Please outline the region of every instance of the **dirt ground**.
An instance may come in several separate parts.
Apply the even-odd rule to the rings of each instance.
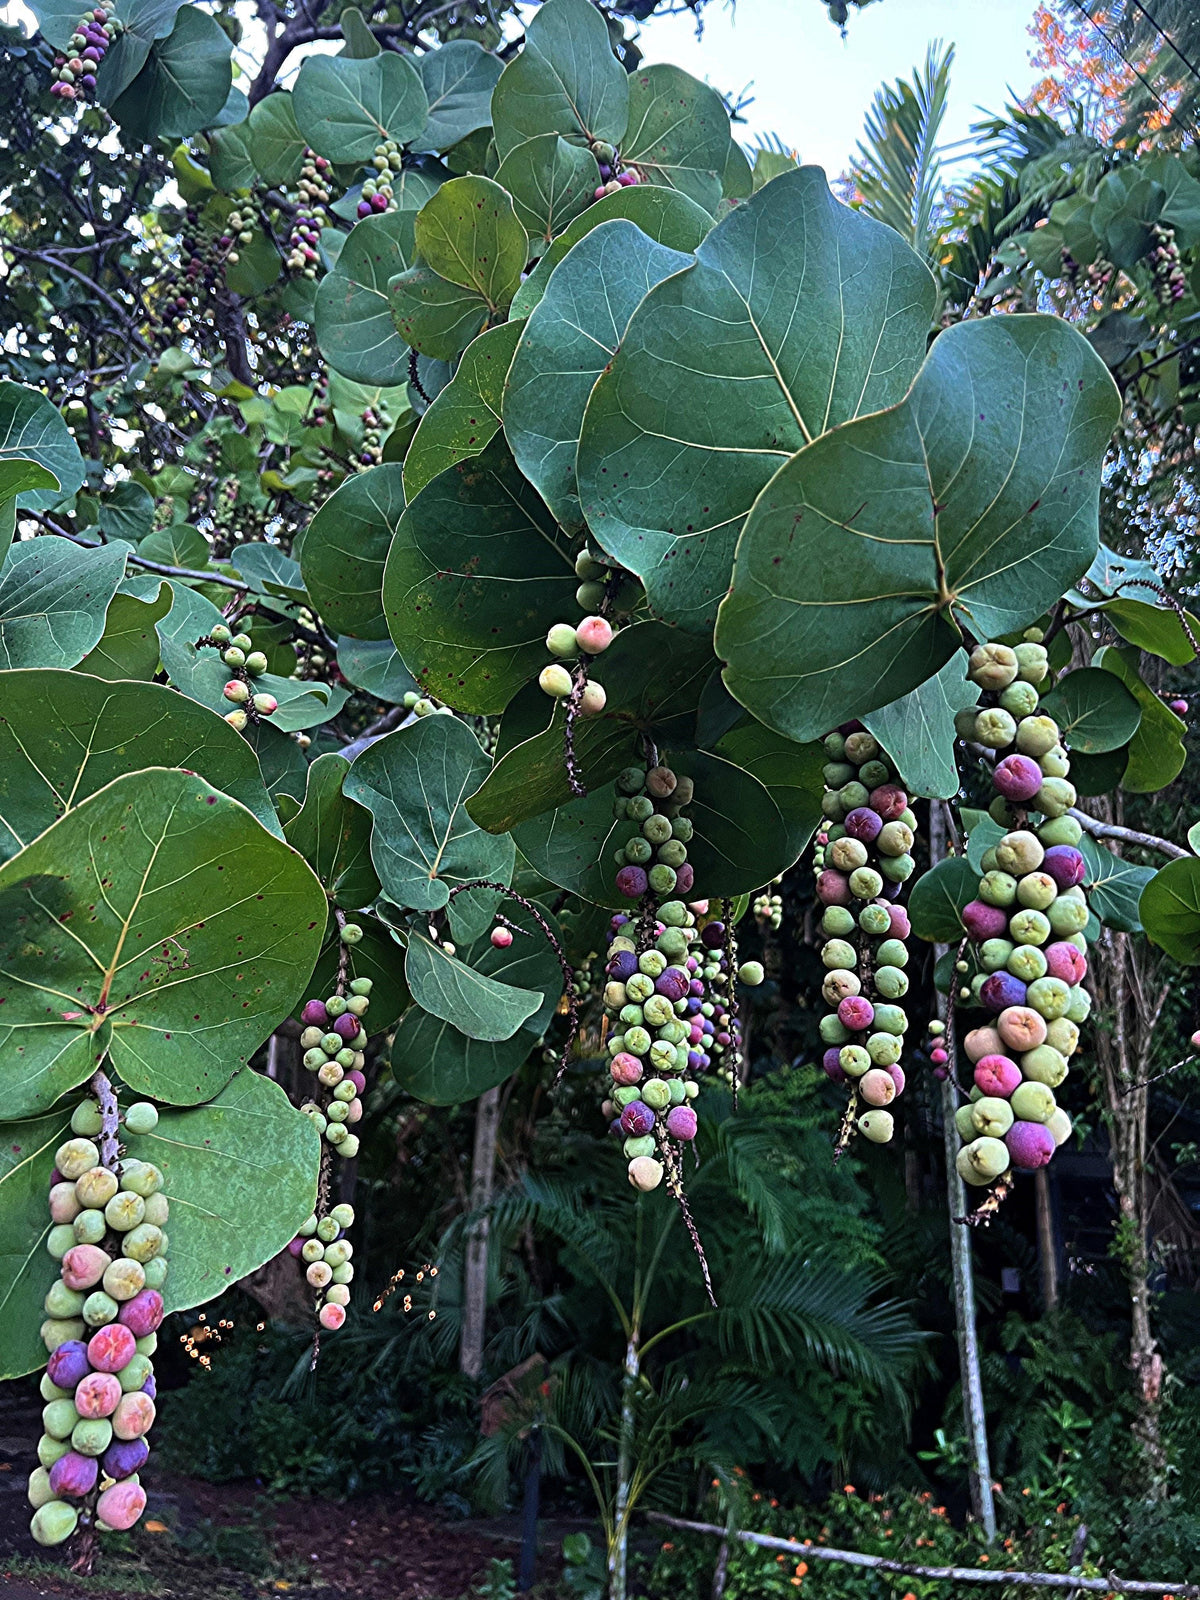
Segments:
[[[91,1578],[76,1576],[57,1552],[41,1550],[29,1537],[25,1488],[40,1430],[36,1400],[14,1404],[9,1397],[0,1414],[0,1592],[5,1600],[38,1600],[74,1596],[122,1600],[251,1600],[290,1595],[296,1600],[464,1600],[485,1583],[491,1563],[506,1559],[517,1565],[519,1531],[516,1519],[457,1521],[383,1495],[342,1504],[307,1499],[274,1501],[247,1484],[213,1485],[156,1471],[147,1482],[149,1500],[145,1517],[133,1535],[109,1537]],[[543,1524],[536,1596],[553,1600],[563,1529]]]

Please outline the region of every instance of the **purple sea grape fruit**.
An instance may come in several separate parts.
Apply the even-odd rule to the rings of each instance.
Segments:
[[[651,1133],[655,1124],[655,1112],[641,1100],[634,1100],[622,1110],[620,1122],[623,1132],[630,1137],[641,1137]]]
[[[616,875],[616,887],[623,896],[630,899],[640,899],[648,890],[648,875],[643,867],[635,865],[628,865],[621,868]]]
[[[685,894],[692,891],[694,884],[694,868],[690,862],[684,861],[676,870],[675,890],[681,894]]]
[[[1056,1147],[1054,1135],[1042,1122],[1016,1121],[1004,1137],[1013,1165],[1021,1170],[1032,1171],[1048,1164]]]
[[[1010,802],[1023,803],[1032,800],[1042,786],[1044,776],[1036,761],[1025,755],[1013,754],[1006,757],[998,763],[993,772],[993,783],[998,792]]]
[[[689,992],[690,981],[686,973],[677,967],[668,967],[655,981],[656,992],[674,1002],[686,997]]]
[[[69,1340],[60,1345],[49,1357],[47,1363],[47,1374],[51,1382],[63,1389],[74,1390],[90,1371],[87,1345],[81,1340]]]
[[[156,1331],[163,1319],[163,1297],[157,1290],[145,1289],[122,1305],[118,1317],[118,1323],[131,1331],[135,1338],[142,1338]]]
[[[347,1043],[356,1038],[360,1028],[359,1018],[347,1011],[338,1016],[334,1021],[332,1026],[333,1030],[341,1039]]]
[[[631,950],[619,950],[609,963],[607,968],[608,974],[614,981],[625,982],[638,970],[637,955]]]
[[[723,946],[725,931],[725,924],[717,919],[707,923],[701,932],[700,938],[703,946],[709,950],[718,950]]]
[[[870,1001],[861,995],[848,995],[839,1002],[837,1010],[838,1019],[843,1026],[854,1031],[864,1031],[870,1027],[874,1020],[874,1008]]]
[[[668,1133],[673,1137],[683,1141],[694,1140],[697,1128],[697,1119],[695,1111],[689,1105],[680,1105],[672,1108],[667,1115],[666,1124]]]
[[[119,1481],[141,1470],[150,1455],[149,1447],[143,1436],[131,1440],[115,1439],[104,1452],[101,1462],[105,1474],[111,1478]]]
[[[152,1372],[141,1386],[140,1392],[148,1396],[152,1401],[156,1400],[157,1392],[156,1378]]]
[[[980,999],[985,1008],[997,1014],[1011,1007],[1023,1006],[1028,986],[1007,972],[997,972],[987,978],[980,990]]]
[[[1022,1080],[1022,1074],[1016,1063],[1003,1054],[994,1053],[983,1056],[975,1065],[974,1082],[984,1096],[1007,1099]]]
[[[975,899],[962,908],[961,919],[970,938],[977,943],[982,943],[989,939],[1001,937],[1007,932],[1008,920],[1006,912],[1001,908],[992,906],[981,900]]]
[[[627,1052],[619,1052],[610,1065],[610,1073],[615,1083],[620,1086],[630,1086],[640,1082],[643,1075],[642,1064],[637,1057]]]
[[[849,906],[852,897],[848,876],[830,867],[820,872],[816,880],[816,890],[818,901],[827,906]]]
[[[1070,942],[1062,941],[1049,945],[1043,952],[1047,965],[1047,974],[1073,986],[1082,982],[1088,970],[1087,959],[1083,952]]]
[[[330,1020],[325,1003],[320,999],[311,999],[305,1003],[300,1015],[301,1022],[308,1026],[316,1026],[328,1030]]]
[[[49,1481],[51,1490],[56,1498],[82,1498],[90,1494],[95,1487],[99,1476],[99,1464],[94,1457],[85,1456],[72,1450],[58,1459],[49,1470]]]
[[[1049,875],[1060,889],[1067,889],[1083,883],[1086,873],[1086,863],[1081,851],[1069,845],[1052,845],[1044,854],[1041,870]]]
[[[871,843],[879,834],[884,824],[881,815],[869,807],[856,807],[846,815],[843,826],[850,837],[864,843]]]
[[[906,1076],[902,1067],[897,1063],[891,1063],[884,1069],[889,1073],[895,1086],[895,1093],[897,1097],[903,1093],[906,1085]]]
[[[880,785],[870,792],[869,805],[885,822],[899,819],[908,808],[908,795],[899,785],[889,783]]]
[[[847,1076],[840,1063],[840,1049],[836,1045],[825,1050],[822,1059],[822,1068],[828,1078],[835,1083],[843,1083],[847,1081]]]

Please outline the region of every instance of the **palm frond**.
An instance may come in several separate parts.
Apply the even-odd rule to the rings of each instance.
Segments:
[[[940,196],[942,170],[938,142],[945,114],[955,48],[934,42],[929,48],[924,66],[909,82],[901,80],[877,91],[851,171],[860,210],[892,227],[921,255],[928,257],[936,245],[935,218]]]

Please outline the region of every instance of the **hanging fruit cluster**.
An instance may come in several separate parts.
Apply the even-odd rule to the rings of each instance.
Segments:
[[[594,198],[598,200],[625,187],[637,185],[642,179],[637,169],[624,167],[619,152],[610,142],[596,139],[589,147],[598,164],[601,183],[594,192]]]
[[[364,1052],[368,1037],[362,1021],[368,1010],[372,979],[358,977],[350,982],[348,996],[337,992],[325,999],[310,998],[301,1010],[303,1063],[306,1070],[315,1074],[319,1088],[316,1096],[301,1106],[317,1126],[325,1142],[347,1160],[358,1154],[359,1137],[350,1130],[361,1120],[363,1109],[361,1095],[365,1091]],[[361,931],[356,924],[346,924],[342,931],[343,942],[351,944],[361,939]]]
[[[1155,291],[1161,304],[1168,307],[1185,297],[1187,290],[1187,281],[1183,268],[1174,229],[1160,224],[1154,224],[1150,229],[1152,242],[1149,257],[1152,267]]]
[[[327,181],[330,165],[328,160],[306,148],[303,166],[297,184],[298,205],[289,237],[289,252],[285,259],[285,267],[310,279],[316,279],[321,225],[319,208],[329,204],[331,196]]]
[[[376,405],[366,407],[361,414],[364,429],[362,446],[359,457],[359,464],[362,471],[377,465],[383,460],[383,444],[386,430],[390,425],[390,418],[385,406],[381,402]]]
[[[700,1091],[695,1077],[736,1046],[726,925],[716,920],[699,927],[697,909],[672,895],[690,893],[695,875],[686,855],[693,825],[683,812],[693,795],[693,782],[662,766],[626,768],[618,777],[614,815],[635,824],[636,830],[618,852],[617,888],[626,899],[641,902],[636,916],[617,914],[612,919],[606,955],[605,1018],[611,1082],[603,1108],[623,1146],[630,1181],[638,1190],[653,1190],[667,1177],[674,1185],[679,1177],[678,1149],[695,1138],[697,1119],[691,1104]],[[762,982],[762,968],[751,962],[739,974],[744,983]]]
[[[824,908],[820,928],[826,939],[820,955],[826,971],[821,993],[829,1011],[820,1021],[824,1072],[835,1083],[854,1082],[854,1095],[847,1122],[874,1143],[887,1143],[894,1135],[894,1121],[887,1107],[906,1086],[900,1061],[909,1018],[900,1003],[908,989],[906,939],[911,931],[907,910],[897,901],[914,869],[915,815],[888,759],[873,735],[855,723],[827,736],[823,813],[828,822],[818,838],[815,856],[817,898]]]
[[[386,140],[376,145],[370,165],[372,173],[363,183],[362,194],[357,206],[357,215],[360,219],[369,215],[386,212],[392,205],[394,193],[390,179],[392,173],[399,173],[403,165],[401,146],[394,140]]]
[[[121,24],[114,16],[111,6],[101,5],[83,15],[70,39],[68,51],[55,57],[56,80],[51,84],[50,94],[69,101],[90,98],[95,92],[97,80],[96,74],[110,44],[121,30]]]
[[[344,1236],[356,1219],[353,1207],[347,1203],[340,1203],[333,1206],[326,1215],[319,1217],[314,1213],[303,1225],[298,1236],[289,1246],[290,1253],[301,1260],[305,1267],[306,1281],[321,1297],[318,1313],[319,1326],[328,1331],[336,1331],[343,1325],[350,1298],[349,1286],[354,1276],[352,1243]]]
[[[758,894],[753,901],[752,910],[756,920],[764,930],[778,931],[782,923],[783,911],[782,898],[776,887],[781,881],[780,877],[772,880],[772,885]]]
[[[1055,1100],[1054,1090],[1065,1080],[1091,1000],[1082,983],[1087,970],[1085,928],[1090,917],[1083,885],[1087,863],[1078,848],[1082,827],[1068,813],[1077,796],[1068,779],[1069,759],[1054,719],[1039,711],[1039,686],[1048,679],[1048,658],[1039,636],[1016,645],[982,644],[971,653],[969,675],[985,692],[979,710],[959,713],[957,732],[973,744],[993,753],[991,817],[1008,830],[984,855],[976,896],[962,912],[974,962],[958,961],[958,1003],[990,1013],[990,1020],[966,1033],[963,1049],[973,1066],[974,1085],[955,1119],[964,1144],[956,1159],[963,1180],[976,1185],[992,1184],[1011,1168],[1030,1171],[1045,1165],[1071,1131],[1071,1121]]]
[[[223,688],[223,696],[234,707],[224,718],[237,732],[243,732],[248,724],[269,716],[278,709],[277,699],[269,693],[254,691],[254,680],[266,672],[268,664],[265,654],[254,649],[251,636],[244,632],[235,633],[223,624],[217,624],[205,639],[198,641],[198,647],[207,646],[220,649],[222,663],[230,669],[233,675]]]
[[[234,210],[228,216],[225,223],[225,231],[218,237],[218,247],[225,252],[225,260],[229,263],[236,263],[240,260],[234,245],[249,245],[253,239],[253,215],[248,209],[244,216],[240,211]]]
[[[40,1545],[60,1545],[81,1526],[109,1530],[130,1528],[143,1513],[147,1497],[138,1476],[150,1453],[145,1437],[155,1417],[155,1379],[151,1362],[163,1313],[169,1205],[162,1191],[163,1174],[151,1163],[119,1158],[115,1134],[101,1139],[107,1160],[93,1139],[104,1127],[100,1105],[91,1099],[82,1101],[71,1118],[74,1135],[57,1149],[49,1196],[51,1222],[46,1249],[60,1264],[60,1277],[46,1294],[42,1339],[50,1353],[41,1386],[43,1431],[37,1450],[39,1465],[29,1477],[28,1498],[34,1510],[30,1531]],[[157,1123],[159,1113],[148,1101],[129,1106],[123,1121],[130,1132],[149,1133]]]

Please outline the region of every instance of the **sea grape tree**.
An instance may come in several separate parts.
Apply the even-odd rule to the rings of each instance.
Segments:
[[[736,921],[817,839],[828,1075],[854,1084],[844,1131],[886,1143],[919,1030],[909,1031],[921,938],[952,947],[935,975],[952,1000],[993,1014],[961,1038],[976,1081],[962,1108],[963,1173],[980,1184],[1042,1163],[1070,1125],[1055,1099],[1086,1015],[1087,948],[1099,925],[1145,928],[1180,959],[1200,959],[1191,858],[1157,873],[1120,862],[1074,816],[1078,796],[1170,781],[1182,724],[1139,672],[1177,622],[1155,575],[1099,546],[1096,503],[1119,394],[1097,349],[1063,319],[1033,312],[937,326],[931,272],[893,230],[835,199],[821,170],[740,150],[721,96],[673,66],[645,65],[587,0],[545,0],[515,53],[343,17],[341,53],[308,56],[286,89],[266,62],[248,97],[233,79],[228,34],[205,9],[137,1],[78,17],[37,0],[41,35],[18,46],[25,144],[62,139],[88,180],[89,273],[36,206],[44,249],[10,244],[8,281],[38,312],[14,338],[0,392],[0,636],[5,656],[0,748],[0,1074],[6,1112],[0,1207],[10,1289],[0,1302],[5,1376],[48,1365],[33,1530],[45,1544],[136,1521],[153,1407],[155,1329],[290,1248],[313,1295],[314,1326],[336,1333],[352,1307],[354,1207],[339,1196],[377,1076],[436,1106],[475,1100],[542,1052],[593,1081],[634,1190],[664,1189],[689,1220],[682,1155],[695,1137],[706,1075],[742,1081],[738,999],[764,972],[736,955]],[[608,919],[592,1059],[582,1059],[566,907]],[[175,190],[127,207],[95,176],[103,139]],[[278,1029],[298,1039],[305,1074],[294,1100],[257,1068]],[[1127,641],[1075,666],[1071,639],[1101,616]],[[955,854],[928,861],[926,816],[953,802]],[[953,1068],[956,1029],[927,1019],[937,1070]]]

